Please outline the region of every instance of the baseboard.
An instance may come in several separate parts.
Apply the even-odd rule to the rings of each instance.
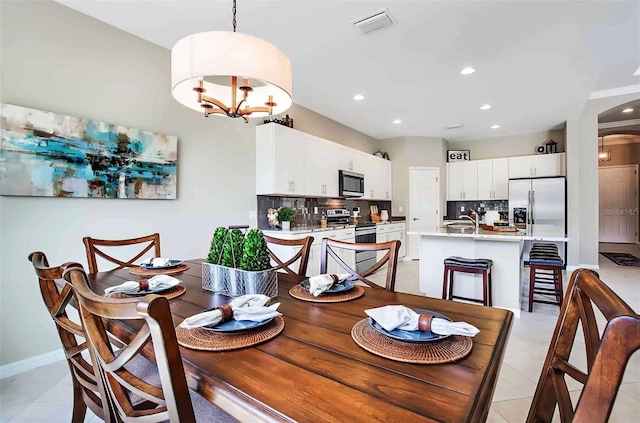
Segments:
[[[575,266],[568,266],[566,267],[566,271],[570,273],[580,268],[583,268],[593,270],[599,270],[599,265],[579,264],[581,265]]]
[[[19,374],[65,359],[65,355],[63,349],[59,349],[48,353],[43,354],[26,359],[0,366],[0,380]]]

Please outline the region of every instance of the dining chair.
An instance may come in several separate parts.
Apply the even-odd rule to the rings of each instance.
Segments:
[[[117,270],[130,267],[140,267],[134,262],[142,257],[153,248],[155,248],[155,257],[161,257],[160,246],[160,236],[158,232],[154,234],[137,238],[118,240],[111,240],[97,239],[89,237],[84,237],[83,240],[85,247],[89,272],[91,274],[99,273],[97,259],[98,256],[108,261],[117,265],[113,270]],[[110,249],[114,247],[119,247],[134,246],[141,243],[143,249],[132,258],[125,261],[116,258],[111,255],[106,253],[103,249]]]
[[[577,269],[573,273],[565,296],[528,415],[527,422],[551,422],[557,404],[561,422],[586,422],[595,423],[608,421],[627,363],[632,354],[640,348],[640,317],[592,271],[584,269]],[[569,359],[579,327],[582,328],[586,353],[586,373],[570,363]],[[584,385],[574,409],[566,382],[565,376],[570,377]],[[607,321],[600,337],[594,309],[594,304]]]
[[[396,240],[380,243],[354,243],[326,238],[322,240],[321,251],[321,258],[320,273],[327,273],[328,262],[329,258],[333,259],[338,265],[339,269],[351,274],[350,280],[358,280],[371,287],[378,288],[383,288],[366,277],[373,274],[386,264],[388,264],[384,288],[392,292],[395,292],[395,280],[397,267],[398,253],[402,241]],[[385,254],[370,267],[359,272],[355,270],[340,257],[340,250],[361,251],[385,252]]]
[[[63,277],[72,285],[79,303],[90,351],[96,372],[99,377],[98,386],[105,408],[109,410],[105,415],[105,422],[111,423],[122,422],[187,422],[206,421],[227,422],[235,420],[219,408],[199,397],[198,408],[200,416],[194,415],[194,408],[187,383],[168,300],[164,296],[150,295],[141,298],[121,299],[100,296],[91,290],[86,273],[79,265],[70,265],[63,271]],[[108,339],[107,329],[110,320],[139,320],[141,326],[129,344],[115,351]],[[142,348],[153,348],[152,356],[157,368],[156,377],[160,383],[150,383],[148,371],[135,372],[139,367],[134,360],[146,360],[142,355]]]
[[[67,313],[67,307],[71,307],[69,302],[73,301],[77,304],[72,287],[63,280],[63,267],[51,267],[45,254],[37,251],[31,253],[28,258],[32,264],[39,281],[41,295],[58,332],[70,371],[73,389],[73,400],[72,423],[80,423],[84,421],[87,407],[97,416],[104,419],[104,413],[96,377],[92,365],[83,354],[89,355],[84,328],[79,318],[71,319]],[[69,268],[75,265],[82,269],[79,264],[68,264]],[[70,314],[76,316],[75,312]]]
[[[304,238],[293,240],[282,239],[264,235],[264,238],[268,246],[268,254],[272,261],[276,263],[275,269],[280,270],[289,275],[301,277],[299,278],[305,280],[309,258],[311,246],[315,237],[309,236]],[[300,247],[294,255],[285,262],[273,251],[278,245],[285,248],[278,248],[278,252],[290,250]],[[298,262],[297,271],[290,267]]]

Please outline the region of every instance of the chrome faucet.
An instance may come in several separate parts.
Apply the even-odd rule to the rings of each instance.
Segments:
[[[473,213],[474,213],[476,218],[475,219],[468,215],[463,215],[459,217],[462,219],[467,219],[471,221],[475,226],[476,230],[480,229],[479,228],[479,218],[478,213],[473,210],[469,210]]]

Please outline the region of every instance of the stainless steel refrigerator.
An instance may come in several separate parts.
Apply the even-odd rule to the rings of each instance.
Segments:
[[[554,177],[550,178],[522,179],[509,179],[509,222],[515,224],[518,228],[530,230],[534,233],[549,233],[566,234],[566,177]],[[564,243],[558,243],[560,254],[564,259]],[[530,247],[527,242],[524,252],[527,258]]]

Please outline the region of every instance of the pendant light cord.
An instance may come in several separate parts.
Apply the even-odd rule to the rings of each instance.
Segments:
[[[235,34],[236,30],[236,24],[237,26],[236,19],[236,0],[233,0],[233,5],[232,9],[233,15],[233,22],[232,20],[233,26],[233,31]]]

